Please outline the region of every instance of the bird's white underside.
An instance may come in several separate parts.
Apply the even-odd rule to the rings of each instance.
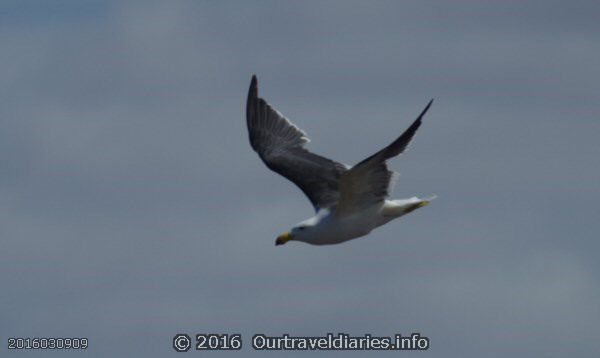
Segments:
[[[392,220],[400,217],[420,207],[424,206],[436,197],[424,199],[416,197],[406,199],[386,200],[382,203],[374,205],[361,211],[344,216],[340,216],[326,210],[319,212],[313,217],[304,222],[311,226],[310,231],[303,235],[296,237],[295,240],[317,245],[324,245],[335,244],[351,240],[366,235],[376,228],[383,225]]]

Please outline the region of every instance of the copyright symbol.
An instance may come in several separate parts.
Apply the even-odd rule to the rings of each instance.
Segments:
[[[191,339],[189,335],[185,334],[178,334],[174,336],[173,341],[173,348],[178,352],[186,352],[190,349],[191,345]]]

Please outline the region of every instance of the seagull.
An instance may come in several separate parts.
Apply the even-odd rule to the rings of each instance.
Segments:
[[[367,235],[374,229],[426,205],[435,197],[423,198],[414,197],[406,199],[387,200],[398,174],[387,169],[386,161],[404,152],[407,146],[420,126],[422,118],[431,106],[432,98],[421,113],[405,132],[389,145],[355,165],[350,167],[308,151],[304,146],[309,140],[304,132],[259,96],[257,79],[255,75],[251,79],[247,100],[246,114],[250,144],[268,168],[290,180],[303,191],[314,207],[315,215],[299,223],[276,238],[275,245],[282,245],[290,241],[297,241],[315,245],[328,245],[340,243]]]

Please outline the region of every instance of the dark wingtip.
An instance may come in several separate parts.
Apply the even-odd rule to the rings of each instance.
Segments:
[[[248,95],[248,99],[255,98],[258,96],[257,79],[256,75],[254,74],[253,73],[249,89]]]
[[[419,116],[418,115],[417,121],[422,120],[420,119],[424,116],[431,106],[434,100],[434,98],[432,98],[428,103]]]

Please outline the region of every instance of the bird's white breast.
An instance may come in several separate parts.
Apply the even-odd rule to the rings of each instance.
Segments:
[[[383,204],[378,204],[359,212],[347,216],[339,217],[334,214],[329,214],[320,219],[315,228],[315,234],[308,243],[319,245],[335,244],[363,236],[369,233],[375,228],[383,224],[389,220],[379,215]]]

